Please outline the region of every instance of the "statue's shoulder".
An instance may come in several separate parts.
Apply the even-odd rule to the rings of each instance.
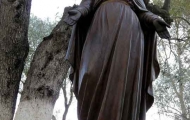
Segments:
[[[143,0],[133,0],[134,5],[140,10],[143,11],[148,11],[145,4]]]

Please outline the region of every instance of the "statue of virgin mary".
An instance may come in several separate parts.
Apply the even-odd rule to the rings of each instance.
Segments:
[[[74,86],[74,92],[77,98],[78,104],[78,119],[81,120],[146,120],[146,112],[151,106],[153,102],[152,81],[157,78],[159,71],[159,67],[156,56],[156,38],[155,33],[156,31],[161,38],[169,38],[170,36],[166,28],[169,27],[162,19],[147,10],[143,0],[83,0],[79,6],[69,11],[68,14],[64,21],[70,25],[74,25],[67,52],[66,59],[71,63],[71,71],[70,78]]]

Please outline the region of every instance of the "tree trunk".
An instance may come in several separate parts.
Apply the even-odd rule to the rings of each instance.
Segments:
[[[163,7],[161,8],[169,12],[171,3],[171,0],[165,0],[164,3]]]
[[[46,37],[38,47],[36,51],[30,68],[28,74],[24,88],[21,98],[17,113],[16,112],[15,120],[51,120],[52,116],[53,109],[56,101],[59,95],[60,88],[61,88],[64,77],[66,77],[69,66],[65,59],[64,59],[66,52],[71,31],[71,28],[64,23],[63,21],[64,15],[61,20],[48,37]]]
[[[27,37],[29,21],[30,10],[31,6],[31,0],[0,0],[0,120],[12,120],[15,108],[16,100],[19,87],[19,83],[21,79],[21,75],[24,67],[25,59],[28,53],[28,49],[29,47]]]

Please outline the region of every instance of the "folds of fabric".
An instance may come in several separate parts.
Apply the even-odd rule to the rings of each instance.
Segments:
[[[138,120],[140,113],[141,92],[143,71],[144,47],[144,37],[141,28],[140,24],[136,15],[129,6],[119,2],[108,2],[100,6],[95,15],[91,26],[88,32],[86,40],[83,48],[79,72],[78,97],[78,112],[79,120]]]
[[[153,102],[152,82],[157,76],[159,72],[159,67],[156,58],[156,41],[154,32],[144,30],[142,31],[138,18],[128,5],[118,2],[110,2],[100,6],[92,16],[88,16],[82,20],[82,18],[76,26],[74,26],[72,36],[70,41],[66,58],[71,64],[73,69],[70,77],[73,82],[76,96],[78,101],[78,116],[79,120],[145,120],[145,112],[149,109]]]

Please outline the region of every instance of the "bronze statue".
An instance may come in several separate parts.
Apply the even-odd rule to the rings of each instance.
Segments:
[[[73,9],[68,12],[68,15],[64,21],[70,25],[74,25],[68,49],[66,58],[71,64],[72,68],[70,78],[72,80],[74,87],[74,92],[78,101],[78,119],[81,120],[146,120],[146,112],[151,106],[153,102],[152,81],[159,75],[159,66],[156,57],[156,43],[155,30],[161,38],[169,38],[170,36],[166,28],[169,27],[164,21],[157,16],[147,10],[143,0],[83,0],[80,5],[80,6]]]

